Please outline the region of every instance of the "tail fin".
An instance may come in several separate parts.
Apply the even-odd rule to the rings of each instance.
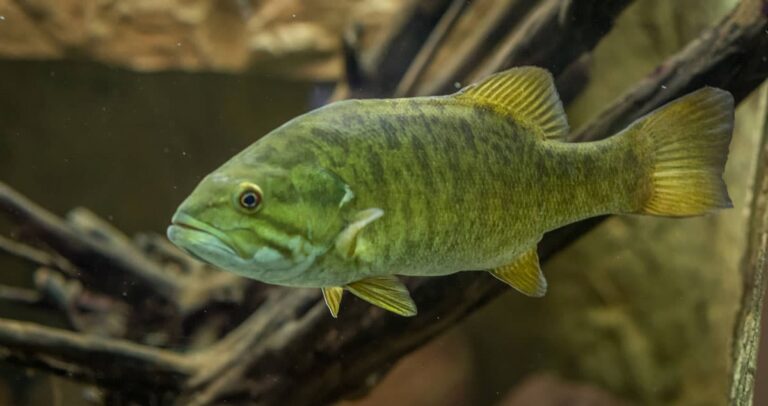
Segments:
[[[638,209],[637,213],[675,217],[702,215],[715,209],[733,207],[722,176],[727,158],[734,120],[734,101],[731,94],[721,89],[706,87],[674,101],[638,120],[628,130],[640,145],[645,145],[643,153],[648,159],[645,200]]]

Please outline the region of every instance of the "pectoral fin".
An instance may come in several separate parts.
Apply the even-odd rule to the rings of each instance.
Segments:
[[[335,243],[336,250],[343,256],[347,258],[354,256],[357,246],[358,235],[364,228],[374,221],[383,216],[384,211],[378,208],[371,208],[360,211],[356,214],[352,221],[338,236]]]
[[[343,287],[326,287],[321,289],[322,291],[325,302],[333,317],[337,318],[338,313],[342,299],[343,291]]]
[[[347,285],[348,290],[353,294],[362,299],[372,304],[402,316],[410,317],[417,315],[417,308],[404,284],[393,276],[384,276],[364,279]]]
[[[542,297],[546,293],[547,283],[545,278],[540,268],[536,247],[534,247],[522,255],[514,262],[490,271],[493,276],[509,285],[524,294],[533,297]]]

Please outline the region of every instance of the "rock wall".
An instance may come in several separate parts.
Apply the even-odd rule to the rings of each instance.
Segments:
[[[341,71],[339,55],[341,33],[353,22],[363,27],[367,36],[376,36],[405,4],[406,0],[321,0],[311,1],[289,0],[146,0],[130,1],[108,0],[0,0],[0,59],[67,59],[90,60],[143,71],[172,70],[238,71],[253,70],[279,73],[285,76],[329,80],[337,79]]]

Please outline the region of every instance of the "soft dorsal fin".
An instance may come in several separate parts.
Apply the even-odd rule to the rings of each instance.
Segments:
[[[547,283],[540,268],[536,247],[533,247],[516,259],[514,262],[490,271],[493,276],[504,282],[527,296],[538,297],[544,296],[547,288]]]
[[[494,74],[477,83],[468,86],[457,93],[454,97],[471,100],[475,104],[482,105],[509,116],[518,122],[541,131],[541,136],[545,139],[551,139],[562,140],[568,135],[569,129],[567,118],[550,73],[545,69],[534,67],[518,67]]]

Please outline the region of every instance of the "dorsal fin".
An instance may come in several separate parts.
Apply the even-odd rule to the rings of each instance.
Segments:
[[[539,130],[543,139],[553,139],[562,140],[568,135],[569,129],[567,118],[550,73],[544,69],[535,67],[518,67],[494,74],[477,83],[468,86],[457,93],[455,97],[469,100],[475,104],[485,106],[513,118],[517,122]]]

